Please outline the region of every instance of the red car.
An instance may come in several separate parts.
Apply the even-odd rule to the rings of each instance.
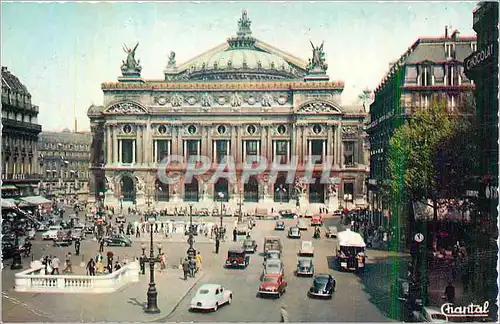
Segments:
[[[321,226],[323,222],[322,215],[314,215],[311,221],[311,226]]]
[[[266,274],[263,278],[259,286],[258,295],[260,297],[269,296],[273,296],[279,298],[286,291],[287,283],[281,274]]]

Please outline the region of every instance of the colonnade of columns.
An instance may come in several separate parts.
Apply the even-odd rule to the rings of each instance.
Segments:
[[[289,157],[293,155],[297,156],[300,163],[306,163],[312,152],[312,140],[322,140],[322,156],[330,155],[334,157],[333,164],[339,166],[343,166],[343,146],[341,125],[337,123],[327,124],[326,136],[308,136],[310,125],[306,123],[289,125],[286,127],[291,127],[290,135],[273,137],[271,133],[275,124],[260,124],[261,129],[260,136],[244,136],[244,125],[237,125],[229,127],[230,137],[219,140],[227,140],[227,153],[232,155],[236,163],[242,163],[247,155],[245,141],[250,140],[257,140],[257,153],[267,157],[269,161],[272,161],[276,152],[276,141],[282,140],[287,142],[287,149]],[[136,124],[135,135],[119,134],[119,129],[122,125],[106,123],[105,136],[106,164],[110,165],[121,164],[123,153],[123,140],[132,140],[132,164],[149,164],[157,162],[158,150],[157,140],[167,140],[167,150],[169,154],[180,155],[184,156],[187,151],[187,140],[198,140],[197,153],[215,158],[217,153],[217,147],[213,141],[212,131],[216,124],[196,125],[199,129],[198,136],[183,136],[183,130],[186,124],[171,124],[171,134],[167,137],[154,137],[151,124]],[[355,145],[355,151],[359,145]]]

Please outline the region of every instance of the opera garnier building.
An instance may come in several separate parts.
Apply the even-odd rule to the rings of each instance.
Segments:
[[[245,10],[238,22],[238,35],[182,64],[176,64],[175,53],[171,52],[162,80],[149,80],[141,78],[141,66],[136,56],[137,46],[123,48],[127,56],[122,65],[119,81],[102,83],[104,101],[102,106],[92,105],[88,111],[93,135],[91,191],[95,198],[105,198],[105,204],[118,205],[122,202],[133,202],[139,205],[153,205],[162,208],[185,203],[200,205],[226,200],[233,208],[243,201],[245,206],[272,206],[276,204],[302,207],[317,203],[333,209],[362,203],[367,166],[363,130],[366,114],[362,106],[340,106],[340,97],[344,88],[343,82],[329,81],[323,45],[303,44],[312,47],[312,58],[307,62],[254,38],[251,31],[251,23]],[[267,162],[258,174],[243,177],[245,166],[258,164],[262,160]],[[212,177],[216,171],[232,172],[234,177]],[[185,160],[169,163],[164,163],[169,156],[181,156]],[[188,168],[204,168],[204,173],[194,172],[188,176]],[[193,155],[207,157],[209,162],[192,159]],[[221,168],[221,163],[231,159],[234,163]],[[176,178],[176,182],[163,181],[165,176],[169,179]],[[293,168],[292,180],[287,172]],[[312,180],[304,181],[308,173]]]

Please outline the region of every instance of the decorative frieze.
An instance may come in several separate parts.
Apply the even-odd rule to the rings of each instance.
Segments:
[[[319,101],[321,102],[311,102],[306,104],[299,108],[297,112],[302,113],[341,113],[341,111],[337,108],[332,105],[333,104]]]
[[[342,129],[342,138],[352,138],[357,137],[359,133],[359,129],[358,126],[343,126]]]
[[[105,113],[114,114],[144,114],[148,113],[147,109],[137,103],[133,102],[119,102],[121,103],[117,103],[113,104],[105,110]]]

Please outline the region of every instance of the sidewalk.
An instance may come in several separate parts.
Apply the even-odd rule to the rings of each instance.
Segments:
[[[187,243],[189,236],[179,232],[177,233],[170,233],[168,238],[163,234],[153,234],[154,242],[157,243],[163,242],[172,243]],[[203,235],[194,236],[195,244],[207,244],[209,243],[214,244],[215,240],[210,238],[210,236],[206,237]],[[134,234],[130,236],[133,242],[150,242],[150,233],[141,233],[141,236],[137,238]]]
[[[184,281],[182,271],[175,269],[168,269],[162,272],[155,270],[155,278],[158,295],[158,303],[161,313],[154,315],[145,314],[143,309],[147,301],[147,292],[149,284],[149,272],[145,275],[140,277],[140,283],[127,285],[119,291],[108,294],[41,294],[17,293],[10,289],[3,292],[2,320],[6,322],[18,322],[24,320],[40,322],[101,322],[105,321],[122,322],[135,322],[154,321],[168,316],[203,276],[203,272],[195,278]]]

